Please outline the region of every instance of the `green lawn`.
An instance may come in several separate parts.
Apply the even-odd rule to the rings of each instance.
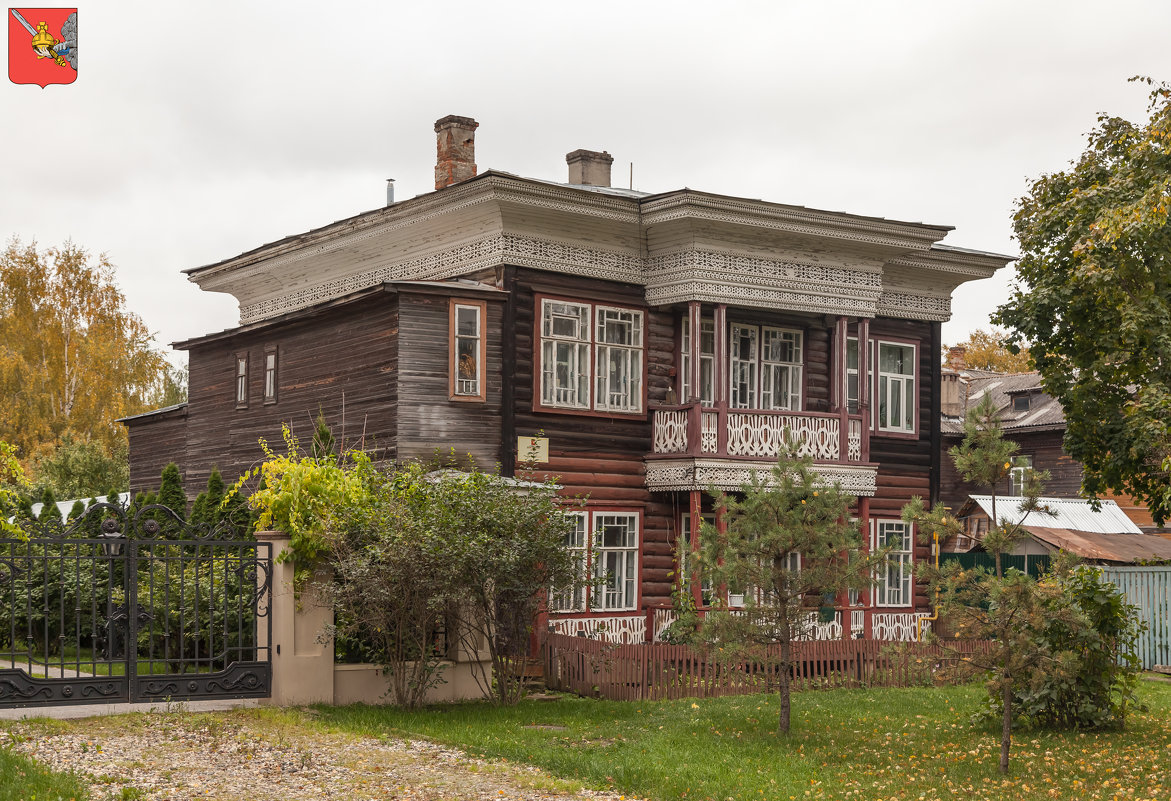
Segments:
[[[498,709],[485,704],[446,706],[411,712],[385,707],[317,708],[319,722],[353,732],[423,735],[482,755],[538,765],[556,774],[637,796],[658,799],[953,799],[1171,799],[1171,685],[1144,681],[1141,694],[1151,711],[1132,714],[1125,732],[1093,733],[1020,732],[1015,736],[1010,776],[998,775],[999,730],[970,721],[986,697],[980,687],[815,691],[794,695],[793,732],[786,739],[774,733],[779,704],[775,695],[646,703],[612,702],[567,698],[555,701],[528,701],[515,708]]]
[[[39,763],[0,747],[0,801],[79,801],[86,797],[81,784],[71,775],[52,772]]]

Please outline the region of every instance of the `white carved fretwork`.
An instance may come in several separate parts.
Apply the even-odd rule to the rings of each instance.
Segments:
[[[908,612],[906,613],[875,613],[872,618],[872,636],[874,640],[895,641],[918,641],[920,627],[924,633],[930,631],[931,625],[929,621],[920,625],[918,621],[931,616],[924,612]]]
[[[718,433],[719,415],[714,412],[702,412],[701,417],[701,453],[716,453],[718,445]]]
[[[878,298],[877,315],[910,319],[945,322],[951,319],[951,295],[941,297],[898,292],[887,290]]]
[[[687,410],[656,410],[654,414],[653,453],[686,453],[688,448],[687,425]]]
[[[799,640],[838,640],[842,638],[843,628],[836,614],[832,621],[822,622],[818,613],[814,612],[809,614],[805,621],[797,627],[795,638]]]
[[[798,456],[828,461],[839,458],[839,420],[835,418],[821,418],[769,413],[728,413],[728,455],[770,459],[778,457],[787,438],[795,448]]]
[[[645,459],[645,480],[647,488],[652,491],[677,490],[705,490],[709,487],[728,490],[735,490],[752,481],[753,476],[757,475],[768,484],[771,480],[771,464],[746,462],[741,459],[699,458]],[[876,490],[876,465],[816,464],[812,468],[824,485],[838,484],[845,493],[856,496],[874,497]]]
[[[856,419],[852,419],[848,421],[847,459],[852,462],[857,462],[861,461],[861,433],[862,435],[861,421]]]
[[[556,633],[572,636],[580,635],[592,639],[604,640],[616,644],[632,644],[646,642],[646,619],[644,615],[633,616],[559,619],[549,621],[549,628]]]
[[[673,609],[655,609],[653,619],[653,625],[654,629],[653,638],[654,642],[659,642],[665,629],[673,623],[678,617],[677,612]]]

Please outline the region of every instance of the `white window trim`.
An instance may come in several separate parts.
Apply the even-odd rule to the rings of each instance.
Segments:
[[[699,355],[700,365],[700,385],[698,395],[702,407],[713,407],[715,403],[715,327],[713,318],[701,318],[700,323]],[[690,341],[690,319],[685,315],[682,320],[680,362],[682,373],[682,379],[680,397],[681,402],[687,402],[691,396]],[[711,334],[711,350],[704,350],[704,334]],[[703,367],[705,363],[709,368],[706,382],[704,378]]]
[[[236,353],[234,359],[236,408],[243,408],[247,407],[249,399],[248,375],[249,369],[249,355],[246,353]]]
[[[542,408],[638,415],[644,412],[646,340],[646,313],[641,309],[596,303],[571,301],[553,297],[540,297],[540,316],[537,322],[537,346],[541,365],[536,405]],[[548,382],[556,377],[555,357],[551,365],[550,355],[556,353],[556,347],[546,348],[548,343],[573,343],[576,363],[573,376],[575,384],[584,378],[584,393],[573,392],[577,399],[568,402],[557,399],[557,387]],[[608,392],[599,392],[600,373],[599,364],[615,349],[626,352],[627,380],[626,402],[610,403]],[[632,315],[632,338],[637,344],[626,345],[599,341],[597,327],[604,311]],[[554,304],[576,307],[584,311],[577,338],[552,334],[552,325],[546,327],[546,315]],[[582,328],[586,337],[580,337]]]
[[[919,415],[918,401],[920,388],[918,371],[918,345],[914,343],[879,339],[873,341],[874,368],[873,377],[874,392],[873,409],[873,430],[888,433],[913,435],[918,433]],[[888,396],[892,380],[900,384],[904,383],[909,379],[911,383],[911,396],[913,400],[911,407],[911,424],[910,429],[901,425],[894,426],[881,424],[880,410],[884,400],[881,394],[882,377],[887,377]],[[912,371],[909,375],[904,373],[886,373],[881,368],[882,349],[884,345],[892,347],[912,349]]]
[[[567,543],[566,547],[571,551],[580,554],[578,561],[578,583],[572,589],[556,594],[551,594],[549,605],[550,611],[554,613],[573,613],[587,611],[587,602],[590,577],[589,568],[590,538],[589,517],[586,511],[566,512],[566,517],[571,517],[581,521],[578,531],[581,537],[581,545]]]
[[[484,336],[486,304],[479,302],[470,302],[453,299],[451,303],[451,385],[450,389],[451,399],[466,400],[483,400],[485,396],[484,375],[484,363],[486,352]],[[474,342],[476,374],[473,379],[462,378],[460,370],[460,342],[469,340]],[[461,334],[459,330],[459,318],[461,310],[470,310],[475,312],[475,335]]]
[[[585,551],[581,577],[584,586],[569,605],[559,604],[556,595],[550,599],[550,612],[556,614],[568,614],[587,611],[608,613],[613,612],[634,611],[638,609],[641,579],[640,575],[642,527],[642,515],[635,511],[600,509],[565,513],[585,521],[584,547],[570,546],[573,551]],[[605,574],[598,574],[598,567],[603,564],[604,554],[611,552],[633,555],[629,576],[623,576],[623,583],[629,583],[630,604],[607,606],[605,602],[610,591]],[[633,545],[602,547],[599,541],[599,520],[605,517],[626,518],[633,521],[634,531]]]
[[[1009,495],[1016,497],[1023,496],[1028,479],[1034,468],[1032,455],[1018,455],[1011,457],[1011,467],[1009,473]]]
[[[871,547],[876,551],[885,547],[882,534],[886,534],[885,527],[901,527],[903,531],[903,540],[910,548],[906,550],[898,550],[891,553],[882,567],[878,569],[873,592],[874,606],[879,607],[909,608],[913,606],[914,588],[913,566],[914,560],[914,532],[912,524],[900,520],[882,519],[872,519],[871,524]],[[886,581],[890,565],[893,560],[899,565],[899,588],[893,591]]]
[[[728,348],[728,388],[729,408],[740,410],[781,411],[801,411],[803,407],[803,384],[804,334],[803,330],[785,327],[732,323],[729,328]],[[766,408],[764,404],[764,373],[766,364],[787,366],[791,369],[790,376],[790,406],[772,405]],[[751,388],[746,404],[737,391],[736,366],[747,362],[734,357],[737,329],[756,332],[751,357]],[[796,335],[796,347],[800,352],[801,362],[767,362],[764,358],[765,332],[776,332]],[[792,386],[795,377],[796,389]]]
[[[790,406],[780,406],[775,403],[767,408],[771,410],[802,411],[802,405],[804,342],[803,332],[797,329],[769,326],[761,326],[759,338],[759,363],[760,377],[758,381],[758,389],[760,408],[764,409],[765,383],[765,365],[789,367],[789,392]],[[794,336],[794,346],[799,359],[795,362],[769,361],[765,359],[765,343],[766,333],[790,334]]]

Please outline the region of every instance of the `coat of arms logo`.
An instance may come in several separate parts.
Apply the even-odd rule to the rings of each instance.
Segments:
[[[77,78],[77,8],[10,8],[8,18],[9,78],[15,84],[37,84],[43,88],[50,84],[70,84]]]

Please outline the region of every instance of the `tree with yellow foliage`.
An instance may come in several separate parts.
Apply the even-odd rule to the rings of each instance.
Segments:
[[[108,454],[127,436],[117,418],[146,411],[167,370],[167,362],[154,345],[143,320],[125,308],[125,297],[114,283],[114,270],[104,255],[93,261],[85,250],[69,242],[60,248],[38,249],[36,243],[25,244],[14,238],[0,254],[0,395],[6,399],[0,406],[0,438],[16,446],[21,459],[29,460],[54,450],[63,437],[99,443]]]

